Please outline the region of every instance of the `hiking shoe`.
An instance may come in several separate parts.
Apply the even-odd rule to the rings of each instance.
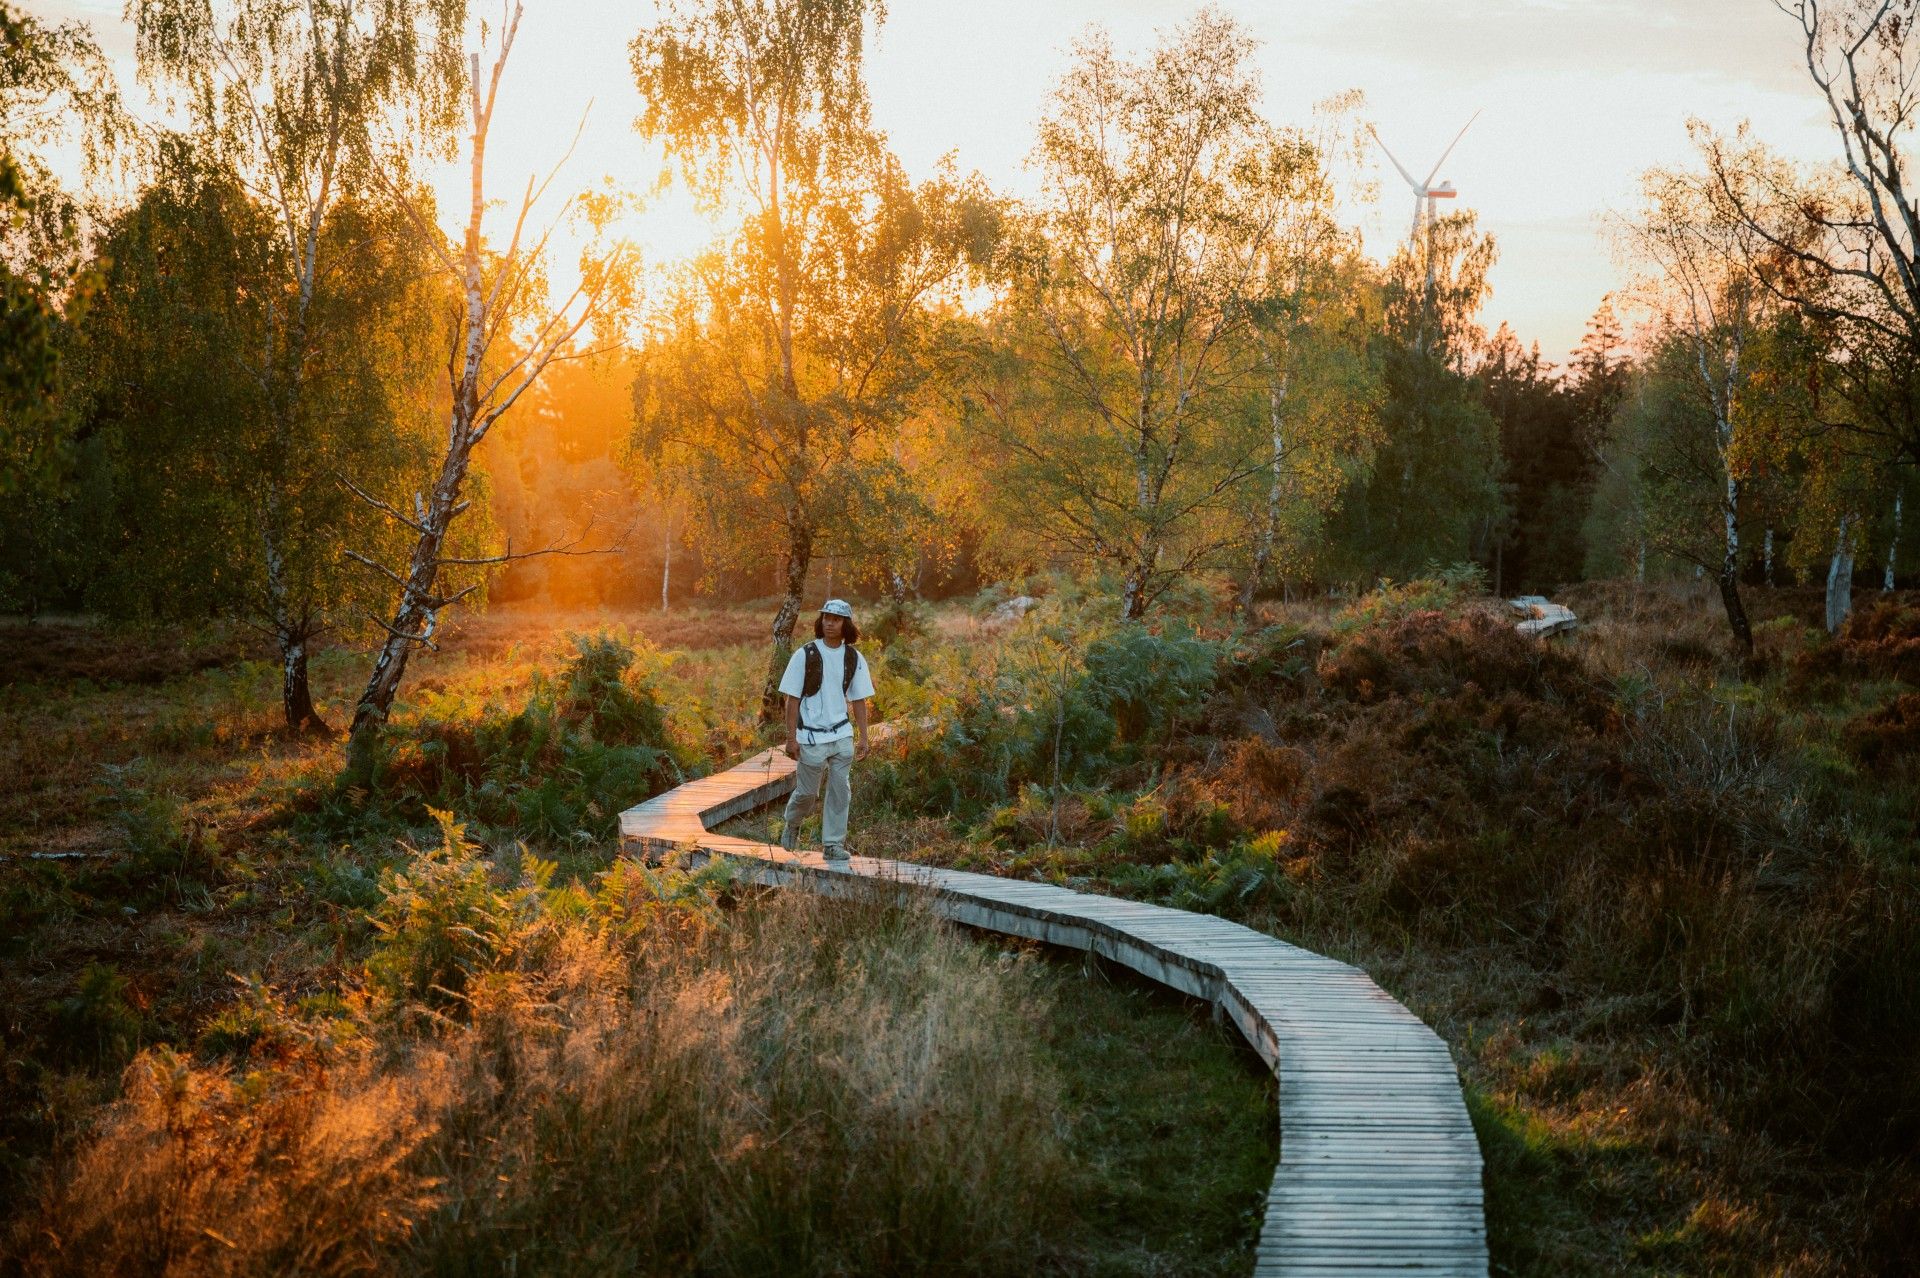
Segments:
[[[837,846],[829,846],[823,849],[823,858],[828,864],[843,866],[850,864],[849,853],[843,847]]]

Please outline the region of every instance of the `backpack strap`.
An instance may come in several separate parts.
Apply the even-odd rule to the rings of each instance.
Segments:
[[[804,647],[803,698],[810,697],[818,693],[823,677],[823,661],[815,641],[809,641]]]

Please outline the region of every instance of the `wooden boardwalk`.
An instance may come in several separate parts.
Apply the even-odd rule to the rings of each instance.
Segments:
[[[1207,999],[1234,1023],[1278,1077],[1281,1153],[1266,1204],[1255,1274],[1339,1278],[1375,1273],[1488,1274],[1479,1150],[1447,1046],[1432,1030],[1378,987],[1363,971],[1217,917],[981,874],[858,857],[845,869],[828,869],[818,853],[790,853],[772,845],[709,833],[711,827],[790,793],[794,764],[774,749],[622,812],[622,845],[639,856],[685,855],[695,864],[722,856],[747,880],[840,895],[866,889],[861,880],[886,880],[929,893],[942,916],[969,925],[1093,952],[1187,994]]]

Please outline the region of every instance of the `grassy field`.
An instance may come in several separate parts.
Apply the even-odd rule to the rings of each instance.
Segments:
[[[831,905],[740,891],[718,876],[646,875],[614,860],[613,813],[751,746],[763,613],[729,610],[667,616],[477,617],[421,662],[389,744],[366,775],[343,775],[339,742],[289,739],[276,731],[276,673],[265,654],[228,634],[114,633],[74,621],[0,627],[7,732],[0,761],[0,1002],[6,1010],[2,1268],[33,1273],[479,1272],[977,1272],[1141,1275],[1244,1272],[1276,1146],[1272,1083],[1253,1056],[1187,1001],[1001,940],[978,941],[899,904]],[[315,664],[322,713],[341,724],[361,670],[349,653],[327,652]]]

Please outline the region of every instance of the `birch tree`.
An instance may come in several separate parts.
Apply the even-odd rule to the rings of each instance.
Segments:
[[[1717,563],[1698,562],[1715,572],[1729,626],[1741,651],[1751,654],[1753,640],[1739,589],[1741,519],[1744,472],[1740,433],[1752,372],[1749,354],[1767,310],[1766,293],[1747,265],[1753,255],[1753,228],[1697,174],[1655,168],[1643,176],[1643,211],[1623,228],[1628,249],[1648,271],[1639,288],[1675,340],[1685,345],[1697,392],[1712,421],[1721,533]]]
[[[103,170],[129,131],[107,63],[88,29],[77,23],[44,23],[0,2],[0,496],[52,486],[61,437],[48,420],[58,387],[59,333],[85,300],[86,284],[77,279],[82,204],[55,179],[41,152],[60,142],[78,142],[90,172]]]
[[[1738,245],[1754,274],[1772,295],[1835,329],[1841,344],[1855,354],[1831,370],[1838,379],[1866,376],[1904,383],[1920,366],[1920,194],[1907,167],[1920,115],[1920,41],[1913,32],[1917,13],[1913,0],[1775,0],[1775,7],[1797,25],[1803,69],[1822,102],[1837,147],[1833,163],[1809,172],[1782,161],[1743,128],[1723,135],[1696,121],[1690,124],[1715,199],[1745,231]],[[1861,386],[1851,396],[1862,413],[1841,427],[1872,439],[1875,451],[1910,465],[1920,464],[1920,411],[1905,391],[1882,394]]]
[[[1247,399],[1261,373],[1247,304],[1302,156],[1260,118],[1250,36],[1230,18],[1208,8],[1136,63],[1120,57],[1105,32],[1095,31],[1076,46],[1074,63],[1051,96],[1034,156],[1045,186],[1011,261],[1011,285],[969,393],[983,464],[993,467],[1011,519],[1021,521],[1051,550],[1108,566],[1121,580],[1121,616],[1137,622],[1169,587],[1201,566],[1227,567],[1249,531],[1234,509],[1238,489],[1272,462],[1267,416]]]
[[[45,604],[74,591],[74,531],[68,521],[76,446],[70,403],[73,377],[64,355],[73,327],[98,289],[98,273],[82,267],[83,229],[88,204],[83,192],[68,191],[54,176],[45,154],[56,145],[78,144],[90,179],[126,154],[129,129],[106,58],[84,24],[43,22],[0,0],[0,500],[0,605],[34,614]]]
[[[574,340],[594,321],[616,326],[631,308],[636,263],[623,247],[582,258],[579,282],[556,307],[544,299],[543,251],[553,227],[575,201],[567,200],[546,231],[530,242],[526,236],[528,219],[553,180],[529,178],[504,245],[490,252],[485,241],[487,145],[502,77],[523,17],[517,2],[498,30],[496,50],[485,75],[480,51],[471,52],[464,84],[470,125],[467,162],[469,203],[460,242],[450,246],[425,208],[391,180],[387,187],[431,251],[460,305],[447,360],[449,402],[444,446],[433,468],[431,484],[404,509],[342,476],[356,496],[410,534],[405,564],[395,567],[353,548],[347,556],[386,579],[392,600],[386,618],[375,618],[382,634],[368,681],[355,707],[351,748],[361,756],[387,720],[413,651],[434,645],[442,612],[480,588],[481,580],[447,584],[447,573],[466,577],[512,559],[551,553],[594,553],[573,543],[514,554],[465,555],[451,543],[456,522],[472,505],[465,491],[475,451],[554,360],[593,354],[573,347]]]
[[[1239,587],[1238,605],[1244,612],[1274,569],[1303,571],[1316,560],[1323,523],[1344,489],[1363,477],[1382,438],[1378,414],[1381,387],[1366,349],[1380,322],[1377,291],[1360,257],[1358,241],[1340,222],[1332,163],[1344,137],[1351,152],[1353,131],[1344,127],[1360,102],[1356,93],[1322,103],[1312,130],[1281,134],[1281,144],[1293,153],[1282,169],[1285,185],[1276,222],[1257,256],[1257,268],[1243,302],[1258,372],[1255,398],[1264,404],[1270,447],[1266,461],[1265,492],[1253,514],[1252,559]]]
[[[638,446],[686,472],[709,563],[751,564],[771,551],[780,569],[781,601],[773,620],[762,710],[772,716],[811,564],[817,555],[845,556],[868,549],[848,534],[901,495],[889,445],[925,372],[926,304],[966,276],[992,226],[981,191],[947,172],[913,185],[870,126],[862,59],[867,21],[880,7],[857,0],[717,0],[664,6],[663,17],[631,43],[632,70],[647,106],[637,125],[644,136],[663,142],[691,191],[709,208],[744,215],[736,234],[688,268],[635,389]]]
[[[333,621],[325,578],[338,557],[337,530],[319,493],[333,487],[334,460],[314,444],[321,431],[312,407],[328,371],[315,360],[316,301],[352,263],[334,260],[324,228],[341,202],[368,192],[367,133],[398,112],[414,136],[432,136],[449,123],[465,0],[316,0],[300,6],[272,0],[131,0],[140,74],[168,89],[172,106],[188,116],[191,134],[274,220],[276,274],[259,345],[230,353],[259,388],[262,411],[249,507],[262,570],[256,613],[281,649],[283,709],[289,730],[326,730],[310,696],[308,661],[312,643]]]

